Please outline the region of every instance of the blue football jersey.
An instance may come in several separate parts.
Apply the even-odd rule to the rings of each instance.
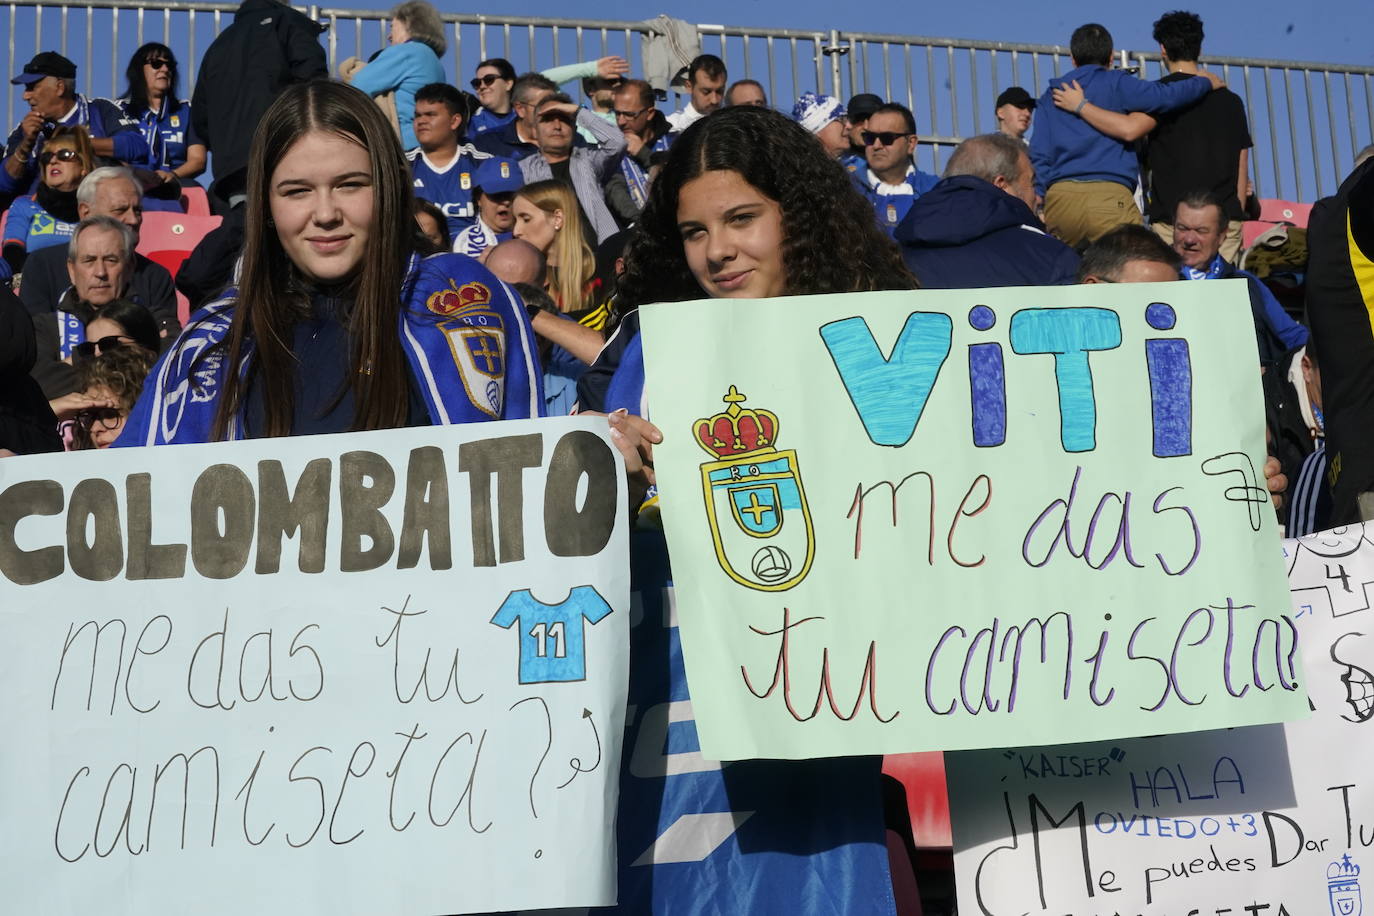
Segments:
[[[415,196],[434,203],[445,214],[450,238],[453,239],[476,221],[476,208],[473,196],[474,177],[478,163],[489,156],[469,145],[459,145],[457,155],[444,167],[436,167],[418,147],[406,154],[410,163]]]
[[[572,589],[566,598],[557,604],[546,604],[535,598],[528,589],[511,592],[490,622],[504,628],[519,624],[519,682],[523,684],[580,681],[586,678],[584,638],[584,619],[594,625],[613,610],[592,586],[579,586]]]

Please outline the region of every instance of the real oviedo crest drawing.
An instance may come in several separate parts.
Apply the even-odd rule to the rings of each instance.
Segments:
[[[705,506],[718,562],[729,577],[743,586],[764,591],[782,591],[792,588],[807,575],[814,557],[814,533],[795,451],[774,448],[779,421],[773,412],[742,407],[746,397],[732,385],[724,398],[726,410],[693,423],[695,441],[715,459],[701,465]]]

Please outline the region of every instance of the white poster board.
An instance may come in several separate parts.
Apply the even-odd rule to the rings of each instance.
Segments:
[[[960,912],[969,916],[1136,914],[1268,916],[1361,916],[1362,886],[1374,877],[1374,630],[1374,529],[1371,524],[1283,542],[1301,654],[1293,668],[1309,695],[1314,713],[1302,722],[1127,740],[946,755]],[[1274,650],[1272,645],[1234,646],[1244,656]],[[1234,689],[1273,690],[1273,684],[1236,681]]]
[[[5,748],[0,753],[0,877],[7,913],[432,914],[612,903],[615,898],[614,818],[628,663],[628,566],[624,476],[603,421],[572,418],[0,460],[0,684]]]

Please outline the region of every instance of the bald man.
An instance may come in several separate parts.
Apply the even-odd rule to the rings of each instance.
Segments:
[[[536,286],[543,286],[545,280],[546,262],[544,255],[533,245],[522,239],[511,239],[500,243],[487,250],[483,262],[487,268],[500,279],[510,284],[527,283]]]

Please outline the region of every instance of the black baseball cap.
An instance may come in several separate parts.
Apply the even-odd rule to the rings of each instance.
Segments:
[[[862,93],[852,96],[845,107],[851,121],[862,121],[867,119],[884,103],[880,96],[870,93]]]
[[[1036,106],[1036,100],[1023,88],[1016,85],[1005,90],[998,96],[995,107],[999,108],[1007,103],[1021,108],[1033,110]]]
[[[49,76],[65,79],[74,79],[76,75],[76,65],[61,54],[51,51],[45,51],[34,56],[24,67],[20,74],[12,79],[11,83],[17,85],[29,85]]]

